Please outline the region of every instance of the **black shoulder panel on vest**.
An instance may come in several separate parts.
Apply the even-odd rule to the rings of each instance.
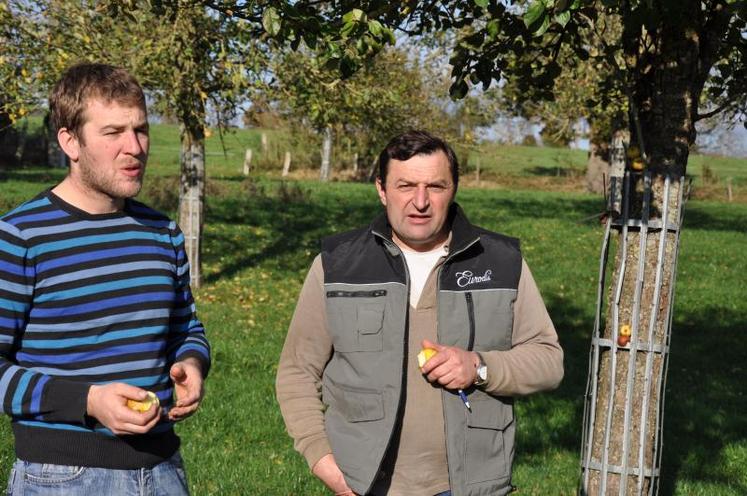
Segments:
[[[480,228],[475,228],[480,237],[479,241],[473,245],[464,252],[457,255],[444,266],[441,273],[441,289],[449,291],[463,291],[493,289],[517,289],[521,272],[521,256],[519,240],[514,238]]]
[[[370,284],[392,282],[406,283],[402,257],[391,256],[383,244],[383,240],[373,234],[369,227],[359,229],[331,236],[322,240],[322,261],[325,283]]]

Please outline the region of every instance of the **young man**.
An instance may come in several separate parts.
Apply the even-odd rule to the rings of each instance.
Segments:
[[[80,64],[67,69],[50,96],[50,111],[60,145],[70,160],[69,175],[60,183],[0,218],[0,398],[4,412],[11,417],[17,457],[8,483],[8,494],[64,494],[79,495],[138,494],[177,495],[189,493],[172,424],[194,413],[199,406],[211,355],[202,324],[197,319],[189,284],[189,270],[182,233],[172,220],[132,199],[141,189],[150,142],[144,94],[136,80],[124,70],[103,64]],[[137,411],[127,405],[130,400],[145,402],[146,411]],[[155,393],[159,401],[148,406],[148,392]]]
[[[377,191],[386,211],[367,227],[325,239],[305,281],[281,356],[277,376],[277,397],[289,432],[312,470],[336,495],[457,496],[503,495],[510,492],[515,428],[512,397],[557,387],[563,375],[562,353],[557,336],[531,274],[520,253],[518,240],[472,226],[454,200],[458,182],[458,164],[454,152],[445,142],[425,132],[413,131],[394,138],[380,155]],[[423,347],[438,351],[421,368],[415,357]]]

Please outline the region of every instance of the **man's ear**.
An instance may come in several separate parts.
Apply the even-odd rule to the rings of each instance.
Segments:
[[[386,196],[386,192],[382,184],[381,179],[380,177],[377,177],[375,184],[376,184],[376,188],[381,202],[385,207],[387,205]]]
[[[77,162],[80,154],[80,143],[78,138],[71,131],[66,128],[59,128],[57,135],[58,143],[63,151],[69,158],[73,162]]]

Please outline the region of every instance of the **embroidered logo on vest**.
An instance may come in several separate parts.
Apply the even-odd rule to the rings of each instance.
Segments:
[[[458,272],[456,274],[456,282],[459,287],[463,288],[469,285],[478,283],[487,282],[492,280],[492,270],[486,270],[482,276],[475,276],[472,271],[466,270],[468,271]]]

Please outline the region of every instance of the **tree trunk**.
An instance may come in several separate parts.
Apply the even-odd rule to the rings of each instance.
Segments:
[[[15,163],[21,166],[25,152],[26,144],[28,137],[28,119],[24,119],[22,123],[19,127],[17,135],[18,137],[14,154]]]
[[[330,167],[332,143],[332,130],[330,126],[326,126],[324,133],[321,160],[320,179],[323,183],[329,181],[330,175]]]
[[[201,282],[201,241],[204,218],[205,173],[204,133],[201,125],[181,124],[181,150],[180,159],[181,165],[179,211],[179,224],[185,239],[185,250],[191,266],[191,284],[193,288],[199,287]]]
[[[47,157],[47,163],[48,167],[57,168],[65,168],[67,165],[67,157],[64,153],[59,145],[57,134],[57,130],[53,128],[50,121],[49,114],[44,120],[44,125],[46,133]]]
[[[600,268],[599,306],[591,352],[582,448],[582,495],[655,495],[660,481],[663,413],[663,404],[671,329],[672,304],[683,203],[683,183],[689,147],[695,137],[694,118],[702,85],[698,85],[698,44],[682,27],[686,21],[680,19],[679,31],[664,27],[649,36],[656,38],[657,54],[644,53],[637,43],[642,33],[629,33],[627,54],[634,50],[640,70],[634,73],[630,104],[631,142],[640,146],[648,160],[644,170],[634,170],[629,162],[625,177],[622,214],[610,218]],[[616,238],[613,276],[609,285],[603,280],[609,237]],[[606,311],[602,310],[602,298],[606,290]],[[627,339],[625,325],[631,332]]]
[[[7,151],[10,132],[12,123],[8,114],[0,110],[0,170],[11,166],[12,154]],[[0,109],[2,108],[3,100],[0,96]]]
[[[609,178],[609,148],[602,144],[598,144],[592,141],[590,145],[586,171],[585,182],[587,191],[591,193],[602,194],[605,190],[605,178]]]

